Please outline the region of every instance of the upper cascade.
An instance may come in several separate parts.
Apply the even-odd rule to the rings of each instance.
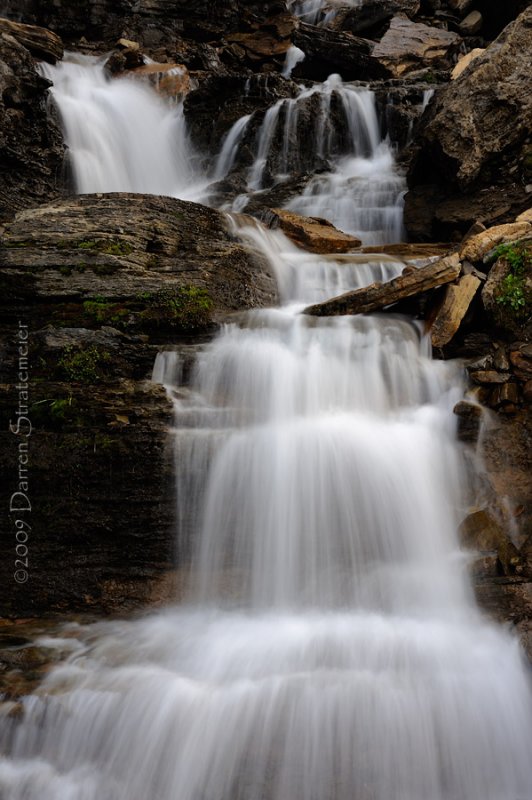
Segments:
[[[226,136],[215,165],[213,178],[220,181],[234,172],[242,172],[242,161],[251,150],[254,157],[245,170],[245,189],[229,207],[237,211],[245,209],[251,197],[297,176],[303,176],[305,185],[303,191],[292,196],[285,206],[299,213],[326,218],[344,231],[357,236],[366,244],[394,242],[402,239],[402,199],[406,187],[404,179],[397,169],[390,144],[382,138],[374,93],[366,88],[344,83],[339,75],[331,75],[324,83],[302,88],[296,97],[279,100],[268,109],[258,129],[253,125],[254,115],[250,114],[238,119]]]
[[[168,104],[148,85],[137,79],[108,79],[104,70],[105,57],[99,58],[70,53],[58,65],[40,64],[42,75],[53,82],[51,93],[59,110],[66,143],[69,149],[69,159],[75,190],[82,194],[97,192],[131,192],[166,195],[192,199],[196,178],[191,162],[194,155],[187,136],[182,104]]]

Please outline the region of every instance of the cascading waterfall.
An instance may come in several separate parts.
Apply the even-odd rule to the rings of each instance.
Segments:
[[[286,207],[303,215],[325,217],[341,229],[360,237],[367,244],[396,242],[403,238],[402,214],[402,200],[406,185],[404,177],[397,170],[391,147],[381,136],[374,92],[367,89],[343,83],[339,75],[332,75],[322,84],[302,89],[296,98],[281,99],[268,109],[255,137],[255,157],[247,176],[247,196],[288,179],[292,174],[307,173],[320,167],[321,173],[310,179],[302,193],[288,201]],[[248,115],[238,120],[226,136],[215,167],[214,179],[219,180],[231,173],[253,116]],[[230,208],[237,210],[244,208],[247,197],[240,195]],[[308,112],[309,103],[311,109],[309,130]],[[322,172],[327,164],[331,171]]]
[[[55,65],[41,64],[40,68],[44,76],[53,82],[51,93],[60,112],[75,188],[78,193],[127,191],[131,192],[177,196],[183,199],[193,199],[198,194],[197,177],[190,165],[194,155],[186,134],[182,103],[176,104],[165,103],[150,86],[137,79],[126,77],[109,79],[104,72],[105,59],[68,53],[64,60]]]
[[[467,501],[467,478],[461,452],[455,440],[452,408],[464,390],[458,365],[430,360],[430,342],[416,322],[384,315],[316,319],[300,313],[306,303],[398,273],[404,266],[387,257],[320,257],[301,252],[278,233],[233,218],[239,234],[270,261],[278,277],[283,307],[252,312],[229,324],[197,356],[190,386],[183,387],[183,361],[177,350],[158,355],[153,375],[173,395],[179,535],[193,540],[188,603],[138,620],[67,626],[64,637],[40,642],[71,655],[48,675],[35,695],[23,699],[23,714],[1,723],[0,797],[6,800],[370,800],[526,800],[532,781],[530,751],[532,712],[529,678],[516,640],[478,614],[455,533],[460,510]]]

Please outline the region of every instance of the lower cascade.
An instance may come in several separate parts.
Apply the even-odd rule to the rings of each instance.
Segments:
[[[21,715],[1,722],[0,798],[7,800],[527,800],[532,782],[532,705],[529,676],[516,638],[483,618],[475,605],[456,531],[468,498],[468,470],[455,434],[452,409],[465,390],[459,365],[431,360],[430,342],[419,324],[393,314],[318,319],[301,313],[308,303],[399,274],[405,265],[385,255],[316,256],[297,249],[280,233],[230,218],[239,235],[267,258],[277,277],[282,303],[279,308],[248,312],[225,324],[214,340],[200,348],[186,382],[182,351],[170,347],[155,360],[153,379],[165,385],[173,401],[178,543],[189,555],[183,603],[140,619],[66,625],[62,636],[41,641],[65,654],[34,695],[24,698]],[[173,193],[177,182],[163,163]]]

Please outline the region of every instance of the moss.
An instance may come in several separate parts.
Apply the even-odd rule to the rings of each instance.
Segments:
[[[59,429],[66,425],[76,421],[78,413],[78,405],[76,400],[70,395],[65,398],[52,398],[43,400],[33,404],[30,410],[32,422],[39,427],[45,427],[55,429]]]
[[[530,299],[527,295],[526,278],[532,267],[532,253],[526,244],[502,244],[494,252],[494,257],[506,261],[509,267],[509,272],[501,282],[496,299],[497,303],[506,308],[516,320],[522,320],[528,317],[530,313]]]
[[[82,240],[77,242],[77,248],[84,250],[93,250],[97,252],[112,255],[128,255],[133,251],[133,247],[127,242],[118,239],[116,240]]]
[[[106,351],[101,350],[94,345],[80,351],[71,346],[66,349],[58,364],[70,381],[88,384],[96,382],[101,379],[105,365],[111,361],[111,355]]]
[[[152,324],[158,327],[166,327],[190,330],[207,327],[212,324],[212,314],[213,302],[207,290],[196,286],[187,285],[180,287],[171,287],[160,290],[152,294],[147,293],[146,301],[150,306],[139,315],[145,323]]]
[[[107,324],[120,325],[124,323],[130,312],[123,306],[117,303],[109,302],[104,299],[96,296],[94,299],[83,303],[83,309],[86,314],[93,318],[93,321],[99,324]]]
[[[2,240],[2,246],[8,249],[18,249],[35,246],[33,241],[25,240],[18,240],[18,241],[7,239]]]

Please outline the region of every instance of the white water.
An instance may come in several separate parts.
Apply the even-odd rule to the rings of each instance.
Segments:
[[[337,13],[339,8],[353,8],[363,4],[363,0],[289,0],[288,6],[292,13],[301,18],[305,23],[316,24],[320,23],[326,25],[333,20]]]
[[[51,92],[60,114],[76,191],[82,193],[122,191],[175,196],[192,200],[199,192],[195,174],[191,165],[194,155],[186,134],[182,103],[173,105],[166,102],[147,84],[136,78],[107,78],[102,67],[107,60],[68,53],[64,60],[54,66],[42,63],[40,68],[44,76],[54,82]]]
[[[247,177],[247,196],[264,190],[268,185],[285,182],[292,174],[329,164],[332,169],[312,177],[301,194],[291,199],[285,207],[304,215],[324,217],[342,230],[360,237],[365,244],[380,244],[400,241],[405,237],[402,222],[403,195],[406,189],[405,177],[397,171],[392,148],[381,137],[374,92],[344,83],[338,75],[331,75],[324,83],[302,89],[296,98],[279,100],[268,109],[256,136],[255,158]],[[219,180],[231,171],[251,118],[247,116],[237,121],[228,134],[216,163],[214,178]],[[333,102],[340,102],[348,141],[342,147],[339,143],[340,135],[334,124],[331,106]],[[301,109],[314,98],[318,99],[318,106],[310,127],[300,125]],[[313,142],[314,163],[310,165],[300,159],[301,140]],[[235,211],[245,209],[246,199],[241,194],[230,208]]]
[[[65,638],[41,643],[72,652],[67,661],[50,673],[35,696],[24,699],[24,716],[0,721],[0,795],[3,800],[527,800],[532,782],[530,685],[516,639],[480,617],[472,598],[455,532],[467,495],[467,476],[455,438],[452,407],[464,390],[457,365],[431,361],[429,343],[415,323],[383,316],[317,320],[298,313],[305,303],[397,273],[403,266],[383,256],[362,264],[352,258],[324,258],[301,253],[279,234],[233,220],[236,232],[267,257],[278,275],[283,307],[254,312],[227,326],[198,356],[191,386],[175,388],[175,438],[178,526],[194,543],[187,604],[139,620],[66,627]],[[158,356],[153,378],[173,388],[184,372],[178,352]]]

